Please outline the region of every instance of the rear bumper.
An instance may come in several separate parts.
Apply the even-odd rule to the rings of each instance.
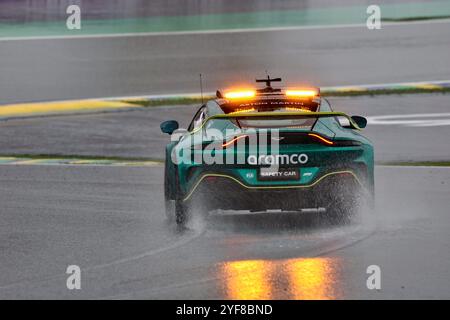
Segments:
[[[366,193],[370,193],[354,172],[346,170],[325,173],[312,183],[307,185],[265,186],[249,186],[244,184],[235,177],[229,175],[209,173],[202,176],[193,187],[185,196],[183,201],[190,203],[200,203],[210,209],[239,210],[265,210],[270,209],[293,210],[301,208],[309,208],[328,207],[335,197],[346,195],[354,196]]]

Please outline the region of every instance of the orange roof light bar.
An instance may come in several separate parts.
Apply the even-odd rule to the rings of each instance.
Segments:
[[[243,135],[236,137],[229,141],[223,144],[222,143],[222,147],[226,147],[241,139],[242,138],[244,138],[248,136],[246,135]]]
[[[297,97],[313,97],[318,95],[318,91],[317,90],[309,89],[303,89],[299,90],[286,90],[285,93],[286,96]]]
[[[251,98],[256,96],[256,91],[254,90],[246,90],[242,91],[231,91],[224,94],[224,97],[227,99],[240,99]]]
[[[309,133],[308,135],[316,138],[329,145],[333,145],[334,143],[334,142],[327,139],[319,135],[313,133]]]

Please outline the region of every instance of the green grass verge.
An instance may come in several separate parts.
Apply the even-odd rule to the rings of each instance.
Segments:
[[[392,89],[369,90],[365,91],[352,90],[346,91],[336,91],[328,92],[324,91],[320,94],[325,97],[367,96],[389,95],[400,94],[415,94],[438,93],[446,94],[450,92],[450,88],[396,88]],[[122,102],[132,104],[143,107],[172,106],[170,105],[186,105],[199,104],[203,101],[201,98],[193,98],[188,97],[184,98],[170,98],[146,100],[122,100]],[[213,96],[205,96],[203,99],[205,101],[216,98]]]
[[[143,162],[150,161],[160,163],[165,162],[161,159],[142,157],[129,157],[107,156],[85,155],[76,155],[72,154],[68,155],[56,154],[0,154],[0,158],[13,158],[29,160],[53,160],[57,159],[72,160],[94,160],[103,161],[126,162]],[[391,162],[377,162],[376,165],[379,166],[414,166],[437,167],[450,167],[450,161],[395,161]]]
[[[53,154],[0,154],[0,158],[4,158],[8,157],[21,159],[44,160],[58,159],[89,160],[104,160],[109,161],[132,162],[136,161],[140,162],[148,161],[159,162],[164,162],[160,159],[149,158],[143,157],[129,157],[107,156],[85,155],[77,155],[69,154],[71,155]]]
[[[162,99],[142,100],[122,100],[122,102],[132,104],[143,107],[169,106],[172,105],[183,105],[200,104],[203,100],[200,98],[191,98],[185,97],[187,98],[166,98]],[[216,98],[213,96],[204,96],[203,101],[207,101]]]

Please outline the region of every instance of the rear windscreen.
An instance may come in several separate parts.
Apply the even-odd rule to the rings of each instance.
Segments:
[[[312,129],[317,119],[316,117],[303,117],[297,116],[299,117],[255,117],[241,118],[237,118],[233,120],[237,125],[239,127],[243,129],[252,128],[265,128],[269,129],[278,128],[289,128]]]

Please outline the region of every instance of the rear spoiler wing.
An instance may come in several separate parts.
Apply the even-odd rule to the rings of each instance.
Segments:
[[[252,113],[248,113],[234,114],[220,114],[211,116],[205,119],[201,126],[196,129],[192,133],[196,132],[202,129],[205,125],[208,122],[215,119],[236,119],[240,118],[261,117],[265,117],[269,118],[274,117],[278,118],[283,117],[294,117],[294,116],[318,118],[323,117],[344,117],[348,120],[350,124],[350,128],[357,130],[361,130],[361,129],[350,116],[342,112],[262,112]]]

